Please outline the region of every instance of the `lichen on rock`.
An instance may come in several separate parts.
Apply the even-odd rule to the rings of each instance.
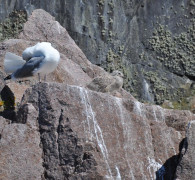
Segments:
[[[18,38],[17,37],[22,30],[23,29],[23,25],[27,20],[27,15],[25,11],[18,10],[20,11],[14,10],[13,12],[9,14],[9,18],[8,16],[4,21],[0,23],[0,41],[2,41],[6,39],[14,38]]]
[[[191,78],[195,77],[195,53],[194,55],[195,49],[195,19],[192,19],[190,25],[187,29],[187,30],[177,35],[173,35],[165,26],[161,25],[157,28],[155,30],[152,37],[150,38],[149,42],[152,49],[156,54],[156,59],[160,61],[167,68],[174,73],[175,73],[181,76],[185,75],[190,77]]]
[[[185,76],[194,81],[195,75],[195,53],[194,55],[195,49],[195,20],[194,18],[190,20],[190,25],[186,29],[181,32],[177,34],[173,34],[167,27],[160,24],[158,26],[154,31],[153,34],[149,40],[149,44],[150,48],[153,52],[155,54],[156,60],[160,62],[167,70],[177,75],[181,76]],[[187,89],[184,84],[179,86],[170,92],[170,88],[165,83],[164,89],[160,88],[163,81],[161,77],[161,81],[157,76],[155,79],[151,77],[151,73],[146,72],[146,76],[150,81],[153,80],[152,83],[154,88],[153,90],[155,95],[157,102],[161,104],[165,100],[171,100],[175,109],[191,109],[188,105],[188,101],[187,99],[193,95],[193,91],[188,87]],[[159,97],[158,92],[160,89],[163,92]],[[167,94],[166,91],[167,88]]]

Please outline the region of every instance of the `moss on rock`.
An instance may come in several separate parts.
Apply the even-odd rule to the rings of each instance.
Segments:
[[[157,104],[161,104],[163,103],[165,99],[169,99],[168,96],[169,96],[167,92],[167,88],[165,84],[164,84],[162,79],[158,78],[160,77],[158,73],[157,72],[149,71],[148,72],[144,72],[145,78],[149,81],[152,86],[153,92],[155,99],[155,100]]]
[[[125,65],[122,59],[121,53],[122,55],[122,51],[124,48],[124,46],[120,46],[118,49],[120,50],[115,52],[111,49],[109,49],[106,57],[106,67],[104,68],[106,71],[111,73],[112,72],[115,70],[117,70],[121,71],[124,75],[124,79],[123,88],[127,90],[128,91],[132,92],[132,87],[131,89],[129,83],[131,80],[131,73],[130,69],[126,66]]]
[[[6,39],[15,38],[17,38],[18,34],[22,31],[23,27],[23,25],[27,20],[27,16],[26,12],[22,11],[16,11],[16,10],[14,11],[10,14],[8,18],[7,18],[1,23],[0,24],[0,41],[2,41]]]
[[[182,75],[191,76],[195,77],[195,24],[195,19],[192,19],[190,25],[187,29],[187,31],[174,36],[169,30],[164,27],[166,26],[161,25],[157,28],[155,30],[152,37],[150,38],[149,42],[152,49],[156,54],[156,59],[162,62],[163,65],[171,71],[177,74]]]

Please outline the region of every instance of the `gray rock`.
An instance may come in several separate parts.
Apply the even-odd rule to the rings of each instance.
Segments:
[[[90,90],[93,90],[99,92],[106,92],[111,93],[115,91],[119,91],[122,88],[123,84],[123,77],[124,77],[122,73],[119,71],[114,71],[111,75],[107,74],[105,74],[101,76],[99,76],[93,79],[87,86]]]
[[[158,177],[168,179],[172,179],[178,162],[179,144],[184,137],[183,127],[179,130],[175,124],[183,120],[182,126],[186,126],[189,121],[194,118],[194,115],[186,111],[184,120],[184,111],[165,110],[157,106],[151,106],[140,103],[130,96],[130,95],[124,99],[101,93],[94,92],[78,86],[72,86],[54,83],[40,83],[28,90],[23,98],[18,116],[18,123],[26,123],[26,104],[30,103],[34,106],[38,114],[37,122],[40,130],[41,146],[43,149],[43,166],[45,170],[44,179],[102,179],[106,178],[111,179],[115,179],[121,177],[121,179],[154,179]],[[166,122],[170,116],[175,123],[171,128],[171,122],[167,126]]]
[[[0,92],[1,92],[5,85],[4,76],[4,75],[0,70]]]
[[[0,150],[1,154],[0,163],[0,177],[2,180],[11,179],[9,180],[19,179],[23,180],[28,179],[39,179],[41,180],[41,176],[44,174],[44,170],[42,166],[43,161],[42,158],[42,150],[40,146],[40,134],[38,128],[36,120],[38,116],[38,114],[34,107],[30,104],[27,105],[28,112],[26,115],[26,124],[9,124],[4,118],[0,117],[0,126],[1,124],[0,133]]]
[[[177,167],[176,173],[176,177],[178,180],[195,179],[195,159],[194,155],[195,141],[195,133],[194,135],[195,129],[195,121],[191,121],[188,126],[186,133],[186,137],[185,140],[184,140],[180,150],[180,161],[178,166]]]
[[[86,57],[71,38],[65,28],[64,28],[48,13],[43,10],[39,9],[34,11],[24,26],[23,32],[20,35],[20,39],[10,39],[0,43],[0,70],[5,73],[4,78],[6,76],[3,65],[5,54],[7,51],[12,52],[20,56],[21,56],[23,51],[28,47],[34,45],[40,41],[50,41],[54,47],[60,51],[61,55],[61,59],[59,65],[56,70],[52,73],[48,75],[47,80],[49,82],[56,82],[68,84],[73,85],[77,85],[84,86],[89,83],[91,79],[103,73],[106,74],[106,72],[101,68],[92,64]],[[38,77],[32,77],[29,82],[16,83],[11,81],[12,82],[7,82],[7,85],[12,92],[14,93],[15,97],[15,105],[19,104],[24,93],[27,88],[28,88],[37,81],[38,81]],[[44,33],[43,29],[47,30]],[[4,83],[4,81],[1,82]]]
[[[179,161],[179,145],[185,137],[185,130],[189,121],[194,120],[195,116],[188,111],[183,111],[167,110],[160,107],[141,103],[139,102],[123,89],[120,89],[121,99],[108,94],[88,90],[80,86],[85,86],[94,77],[107,74],[102,69],[90,63],[68,34],[66,30],[57,23],[52,16],[42,10],[35,10],[32,15],[24,26],[24,31],[20,35],[20,39],[13,39],[4,42],[8,51],[20,52],[26,47],[33,44],[35,40],[45,41],[48,37],[51,41],[61,53],[62,60],[59,73],[60,80],[56,78],[56,73],[51,75],[48,83],[39,83],[26,90],[21,102],[17,116],[12,124],[0,116],[0,179],[8,179],[12,180],[19,179],[82,179],[86,180],[117,179],[168,179],[172,180]],[[14,86],[14,95],[18,97],[17,91],[24,86]],[[1,65],[5,53],[5,49],[0,49]],[[59,83],[51,83],[55,77]],[[51,28],[49,32],[48,27]]]
[[[155,1],[143,0],[139,1],[133,0],[118,0],[114,1],[108,0],[103,1],[97,0],[86,1],[80,0],[60,0],[49,3],[45,0],[40,1],[36,0],[35,1],[25,0],[18,1],[12,0],[8,4],[6,0],[2,0],[0,8],[1,15],[0,17],[2,21],[11,12],[15,9],[25,10],[30,15],[34,9],[40,8],[45,10],[55,17],[67,30],[71,36],[83,51],[91,62],[106,68],[110,72],[114,69],[119,69],[124,71],[125,77],[124,88],[131,92],[141,100],[146,101],[155,102],[159,104],[163,103],[167,99],[172,101],[180,99],[187,93],[185,89],[180,87],[185,86],[187,78],[194,79],[194,51],[193,47],[194,17],[194,3],[189,3],[189,0],[180,0],[177,4],[172,0],[159,0]],[[174,93],[176,89],[178,93]],[[179,43],[185,41],[185,43]]]

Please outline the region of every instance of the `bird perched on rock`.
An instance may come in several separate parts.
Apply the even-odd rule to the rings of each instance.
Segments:
[[[56,68],[60,60],[60,55],[58,51],[50,45],[52,44],[48,42],[40,42],[42,43],[38,43],[34,46],[26,48],[23,52],[21,57],[9,52],[6,53],[4,63],[4,68],[6,73],[13,73],[5,78],[5,80],[11,79],[14,80],[31,77],[37,75],[38,73],[39,77],[39,82],[40,80],[40,75],[44,75],[46,81],[46,75],[54,71]]]
[[[91,82],[87,85],[87,89],[88,88],[94,91],[101,92],[109,92],[111,93],[120,89],[121,87],[122,89],[123,83],[123,73],[117,70],[114,70],[116,71],[112,71],[114,72],[110,74],[112,75],[107,74],[105,75],[99,76],[93,79],[92,82]]]

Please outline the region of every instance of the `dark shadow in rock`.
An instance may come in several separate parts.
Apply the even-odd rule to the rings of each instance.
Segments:
[[[20,123],[25,124],[27,119],[28,110],[28,106],[29,105],[25,104],[23,105],[18,109],[17,114],[17,118],[15,119],[16,123]]]
[[[3,107],[4,109],[1,113],[0,111],[0,116],[2,116],[7,119],[14,121],[15,121],[16,117],[15,106],[15,98],[13,93],[10,88],[6,85],[5,86],[1,92],[0,95],[1,99],[3,103]]]
[[[181,157],[181,153],[180,153],[184,145],[186,148],[186,138],[185,138],[180,142],[179,147],[179,154],[177,155],[175,155],[171,157],[167,160],[166,161],[158,171],[156,171],[156,180],[173,180],[175,179],[175,175],[176,169],[179,163]]]

